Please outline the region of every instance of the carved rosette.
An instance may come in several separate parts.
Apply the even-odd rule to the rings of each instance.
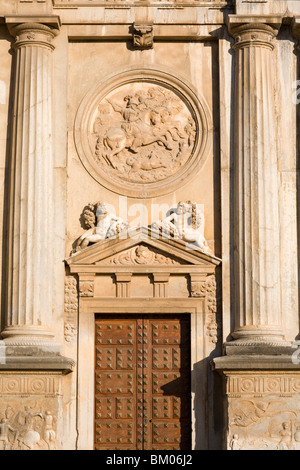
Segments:
[[[79,280],[79,295],[82,297],[93,297],[94,295],[94,281],[92,280]]]
[[[171,258],[159,252],[144,245],[139,245],[128,250],[105,261],[104,260],[104,264],[113,265],[136,265],[151,264],[167,265],[182,264],[182,260]]]
[[[109,77],[88,94],[80,106],[75,123],[75,142],[80,159],[87,170],[103,185],[119,194],[141,198],[169,193],[188,177],[200,169],[205,160],[210,143],[211,117],[204,100],[199,101],[198,97],[185,82],[166,73],[149,68],[149,69],[131,69],[123,73]],[[143,48],[149,43],[144,38]]]

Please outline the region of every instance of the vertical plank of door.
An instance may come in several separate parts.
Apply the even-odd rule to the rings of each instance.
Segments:
[[[189,317],[181,317],[171,316],[163,318],[158,317],[148,317],[148,365],[148,371],[149,383],[147,397],[147,401],[149,405],[148,416],[148,436],[145,444],[149,450],[173,450],[190,449],[191,420],[190,411],[190,329]]]
[[[150,323],[149,316],[143,316],[143,338],[144,356],[145,360],[144,365],[144,374],[143,378],[144,388],[144,450],[152,450],[151,444],[152,420],[152,387],[151,374],[152,352],[151,332],[150,327]]]
[[[135,366],[137,357],[136,350],[136,343],[137,327],[135,319],[118,319],[112,318],[96,320],[95,369],[95,450],[135,450],[137,446],[137,414],[136,405],[137,375]]]
[[[137,351],[137,361],[136,363],[137,381],[136,397],[137,405],[137,450],[144,450],[144,402],[143,381],[143,377],[145,364],[143,341],[143,318],[136,318],[136,337],[135,339]]]

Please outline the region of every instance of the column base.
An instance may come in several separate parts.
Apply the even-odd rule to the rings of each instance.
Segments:
[[[59,373],[65,375],[72,372],[75,364],[74,360],[67,357],[62,356],[60,352],[60,345],[56,343],[47,344],[39,343],[22,345],[3,340],[0,343],[0,371],[30,372],[31,371],[50,371]]]
[[[232,334],[233,340],[224,344],[226,355],[254,354],[289,354],[292,347],[291,343],[284,339],[284,332],[275,327],[274,328],[266,327],[254,327],[242,327],[235,330]]]
[[[0,343],[0,370],[9,370],[13,369],[18,370],[45,369],[58,370],[65,369],[71,371],[72,367],[69,365],[73,362],[61,355],[61,345],[54,340],[54,335],[52,332],[36,327],[27,328],[23,327],[7,327],[1,334],[3,339]]]

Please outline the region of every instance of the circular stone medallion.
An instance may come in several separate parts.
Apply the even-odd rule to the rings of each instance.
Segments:
[[[191,89],[177,79],[170,80],[170,75],[160,73],[156,75],[153,70],[147,72],[147,79],[144,72],[121,74],[104,86],[99,85],[96,90],[85,98],[79,110],[75,126],[75,139],[78,152],[84,166],[99,183],[119,194],[142,198],[162,195],[170,192],[186,181],[188,175],[193,174],[196,166],[203,162],[208,139],[208,114]]]

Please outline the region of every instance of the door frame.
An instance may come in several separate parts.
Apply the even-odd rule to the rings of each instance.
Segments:
[[[167,238],[158,233],[154,237],[150,227],[139,227],[129,230],[126,238],[106,239],[87,247],[65,260],[71,276],[77,275],[79,296],[78,313],[77,421],[77,448],[81,450],[90,450],[94,448],[94,360],[95,314],[120,314],[124,313],[128,315],[143,314],[191,314],[191,369],[192,415],[192,449],[208,449],[210,415],[207,403],[211,393],[208,389],[208,367],[215,350],[217,342],[221,343],[218,331],[217,308],[217,293],[216,270],[221,262],[219,258],[196,249],[192,249],[181,240]],[[136,255],[139,246],[148,253],[141,261]]]
[[[77,389],[78,443],[78,450],[94,450],[95,388],[94,376],[95,372],[95,318],[97,314],[123,314],[127,316],[146,314],[164,315],[169,314],[190,314],[191,342],[191,411],[192,449],[196,449],[196,432],[205,433],[205,429],[199,430],[199,422],[205,423],[205,403],[206,375],[203,360],[207,355],[205,344],[203,340],[204,330],[204,310],[199,304],[199,299],[160,299],[158,303],[153,299],[133,299],[124,299],[116,306],[116,300],[101,298],[96,308],[94,299],[84,299],[84,309],[79,316],[78,331],[78,385]]]
[[[186,417],[183,425],[182,420],[182,415],[173,416],[169,424],[173,424],[183,426],[181,436],[184,436],[191,441],[191,429],[187,430],[185,426],[187,423],[191,428],[191,368],[190,364],[191,358],[191,340],[190,336],[191,328],[191,314],[172,314],[166,313],[152,314],[144,314],[129,315],[125,312],[121,314],[114,315],[110,314],[95,314],[95,321],[96,329],[95,346],[96,350],[108,347],[108,349],[115,348],[117,349],[125,347],[125,350],[133,348],[135,351],[135,360],[133,368],[125,369],[110,368],[109,373],[106,369],[98,368],[96,362],[94,376],[96,381],[99,374],[103,374],[103,378],[107,374],[123,374],[126,376],[132,373],[136,375],[135,391],[134,392],[136,400],[143,398],[149,400],[146,415],[141,419],[140,413],[142,409],[137,410],[134,419],[136,426],[136,442],[132,442],[135,448],[130,450],[153,450],[152,446],[157,445],[161,447],[166,447],[160,442],[155,445],[155,438],[150,429],[154,430],[153,425],[155,426],[159,423],[164,423],[164,425],[168,423],[161,415],[159,419],[155,414],[155,406],[153,409],[152,399],[164,397],[165,399],[165,394],[160,395],[157,390],[152,390],[153,380],[146,380],[147,383],[143,383],[142,390],[138,378],[138,374],[143,374],[148,373],[147,377],[151,378],[151,373],[155,374],[164,373],[176,374],[177,381],[178,374],[187,381],[186,373],[189,376],[188,381],[182,389],[185,405],[183,405],[183,398],[181,398],[181,406],[185,406],[185,411],[189,413],[189,418]],[[138,365],[141,361],[138,350],[142,348],[146,348],[148,358],[154,358],[155,354],[154,352],[156,348],[171,348],[172,352],[176,348],[184,348],[188,354],[185,358],[185,362],[183,362],[183,358],[180,353],[180,364],[179,368],[172,362],[171,369],[155,369],[151,360],[146,365],[147,370],[143,370],[139,369]],[[125,344],[122,340],[122,344],[118,345],[114,342],[109,345],[105,343],[98,344],[99,339],[97,329],[100,326],[101,330],[101,340],[103,335],[103,330],[100,325],[106,325],[113,321],[113,325],[123,325],[123,328],[130,323],[135,322],[135,330],[136,334],[130,344]],[[148,327],[152,324],[164,326],[169,324],[169,320],[172,324],[175,320],[178,326],[184,318],[185,325],[181,331],[180,338],[180,343],[176,344],[169,340],[170,344],[163,345],[163,343],[155,344],[155,340]],[[94,448],[100,450],[107,446],[103,440],[97,443],[97,439],[101,436],[97,434],[97,425],[104,426],[108,424],[107,417],[103,417],[103,422],[97,415],[97,409],[94,418]],[[144,424],[144,418],[146,418],[149,426],[145,435],[145,441],[141,442],[140,427],[142,419]],[[94,397],[95,406],[97,406],[97,401],[96,397],[101,399],[101,395],[105,399],[107,395],[95,390],[99,387],[95,384]],[[141,341],[140,335],[140,331],[146,324],[147,333],[143,328],[143,339],[145,333],[147,336],[147,341]],[[191,442],[184,447],[189,450],[191,449]],[[116,417],[117,421],[119,425],[123,422]],[[177,398],[177,394],[174,389],[174,393],[173,398]],[[97,353],[95,350],[95,363],[97,360]],[[122,334],[118,329],[115,335]],[[143,393],[146,385],[146,391],[145,396]],[[118,444],[114,444],[113,447],[118,447]],[[123,399],[127,398],[122,394]],[[173,419],[178,420],[176,423]],[[189,410],[186,410],[187,405]],[[177,445],[175,440],[174,445]],[[114,398],[116,396],[114,391]],[[133,397],[131,394],[131,401]],[[143,413],[145,411],[143,406]],[[167,450],[163,448],[160,450]],[[151,427],[151,421],[153,424]],[[179,446],[179,450],[182,448]]]

